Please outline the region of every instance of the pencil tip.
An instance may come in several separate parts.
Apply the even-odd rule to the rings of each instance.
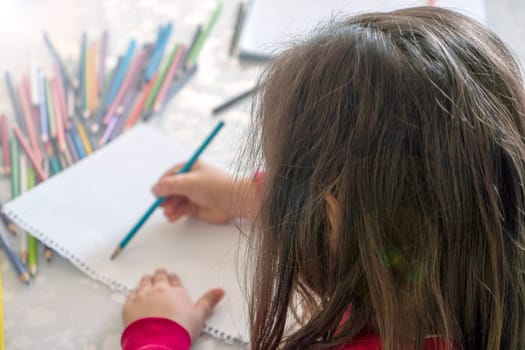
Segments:
[[[114,260],[118,255],[120,253],[121,249],[120,247],[117,247],[113,253],[110,258],[110,260]]]

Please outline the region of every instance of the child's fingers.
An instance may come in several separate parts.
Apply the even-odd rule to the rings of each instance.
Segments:
[[[187,173],[189,174],[173,175],[162,179],[153,186],[152,191],[155,196],[160,197],[174,196],[175,195],[191,197],[191,195],[195,190],[195,179],[192,173]]]
[[[207,319],[211,314],[214,308],[223,297],[224,295],[224,290],[219,288],[207,291],[202,297],[200,297],[195,304],[197,309],[203,318],[203,319]]]
[[[169,196],[162,202],[160,206],[163,207],[167,207],[179,205],[180,201],[187,199],[188,198],[181,196]]]
[[[163,283],[168,283],[168,275],[165,269],[157,269],[154,274],[153,279],[153,285],[157,285]]]
[[[182,284],[178,276],[178,275],[172,273],[168,275],[170,285],[174,287],[178,287],[182,286]]]
[[[168,213],[166,213],[166,215],[169,221],[174,221],[185,215],[196,215],[198,212],[198,206],[190,202],[187,202],[187,203],[180,205]]]
[[[139,285],[137,289],[141,290],[152,286],[152,276],[148,275],[144,275],[141,279],[139,283]]]
[[[180,206],[188,205],[189,201],[187,198],[182,197],[182,198],[176,201],[172,201],[171,205],[167,205],[164,207],[164,211],[166,215],[170,215],[176,212]]]

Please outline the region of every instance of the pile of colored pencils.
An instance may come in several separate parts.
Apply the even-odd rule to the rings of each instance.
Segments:
[[[107,64],[109,33],[105,30],[98,41],[90,41],[86,34],[82,35],[78,66],[67,65],[51,41],[48,35],[44,33],[44,40],[53,60],[53,70],[45,71],[37,65],[35,54],[31,55],[31,76],[25,76],[16,85],[9,72],[5,72],[5,80],[13,110],[15,124],[9,126],[7,115],[0,116],[0,174],[11,176],[11,193],[13,199],[34,186],[93,153],[96,149],[110,142],[141,120],[147,120],[161,112],[163,108],[187,83],[197,71],[197,58],[222,9],[219,3],[205,27],[198,27],[190,44],[176,43],[170,48],[168,43],[174,28],[171,23],[159,27],[155,42],[138,46],[135,40],[131,40],[125,53],[119,57],[116,66],[109,70]],[[26,265],[31,276],[36,275],[38,242],[32,236],[13,225],[4,215],[0,215],[5,227],[18,237],[21,263]],[[44,247],[44,256],[49,261],[54,253],[49,249]],[[25,281],[27,273],[17,269]],[[5,250],[13,249],[7,244],[3,244]],[[12,262],[19,267],[19,262]]]

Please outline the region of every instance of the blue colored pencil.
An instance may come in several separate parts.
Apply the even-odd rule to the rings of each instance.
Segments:
[[[109,105],[108,101],[109,97],[109,91],[114,82],[116,77],[116,73],[120,68],[124,59],[121,55],[118,59],[117,63],[113,72],[111,75],[109,85],[105,90],[102,95],[101,102],[98,108],[93,122],[89,130],[91,134],[97,134],[100,129],[100,125],[105,114],[106,110]]]
[[[66,83],[70,88],[74,89],[78,88],[78,81],[74,80],[71,79],[65,67],[65,65],[63,61],[55,48],[51,42],[47,33],[44,33],[44,40],[52,56],[53,56],[55,60],[58,64],[63,77],[64,77]]]
[[[149,63],[148,69],[146,70],[145,77],[145,82],[149,82],[157,71],[159,65],[161,60],[170,35],[172,31],[172,25],[170,22],[165,29],[161,32],[159,41],[155,48]]]
[[[85,150],[81,140],[77,132],[76,127],[77,126],[73,126],[71,129],[71,135],[73,139],[74,144],[78,154],[79,160],[85,158],[86,156]]]
[[[45,143],[49,140],[49,135],[48,122],[47,111],[46,86],[46,82],[43,76],[39,70],[38,79],[38,89],[39,99],[40,105],[39,103],[40,119],[40,125],[41,133],[40,131],[42,141]]]
[[[19,126],[23,133],[27,135],[27,129],[26,125],[25,120],[22,113],[22,109],[19,98],[15,91],[13,83],[9,72],[5,71],[5,79],[8,90],[9,95],[11,100],[15,116]]]
[[[132,39],[129,44],[127,52],[122,61],[122,64],[118,68],[118,69],[115,73],[115,77],[111,87],[110,88],[107,100],[105,101],[106,105],[111,105],[120,87],[131,62],[132,57],[135,50],[136,44],[136,40]]]
[[[5,232],[0,228],[0,243],[4,251],[11,263],[24,283],[29,284],[30,280],[29,274],[25,266],[22,262],[18,256],[13,250],[7,241]]]
[[[135,235],[159,205],[163,203],[166,197],[159,197],[150,207],[146,212],[140,219],[133,227],[129,233],[124,237],[115,250],[109,259],[113,260],[124,248]],[[177,174],[181,174],[189,172],[192,167],[198,159],[201,154],[206,148],[221,129],[224,125],[224,121],[219,121],[218,123],[212,131],[203,142],[193,155],[184,166]]]

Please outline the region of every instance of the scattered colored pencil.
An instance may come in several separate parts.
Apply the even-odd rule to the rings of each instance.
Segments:
[[[155,210],[165,199],[165,197],[159,197],[150,207],[146,212],[140,219],[133,227],[129,233],[124,237],[117,247],[109,259],[114,260],[129,242],[136,234]],[[219,121],[218,123],[212,131],[206,138],[200,146],[184,166],[179,172],[179,174],[186,173],[190,171],[194,164],[198,159],[202,152],[204,151],[224,125],[224,121]]]
[[[200,52],[215,23],[222,10],[222,3],[219,3],[213,13],[208,23],[205,28],[200,34],[197,40],[195,45],[192,50],[189,54],[188,61],[188,65],[192,65],[195,63]]]
[[[8,242],[6,235],[1,227],[0,229],[0,243],[11,264],[12,264],[23,283],[30,285],[30,276],[23,263]]]
[[[220,105],[216,107],[212,110],[212,114],[213,116],[217,116],[226,110],[237,104],[255,93],[258,87],[254,87],[228,100]]]
[[[1,135],[1,141],[3,157],[4,167],[5,173],[6,175],[10,175],[11,171],[11,161],[9,149],[9,133],[7,123],[7,119],[5,115],[6,114],[3,114],[0,121]]]

